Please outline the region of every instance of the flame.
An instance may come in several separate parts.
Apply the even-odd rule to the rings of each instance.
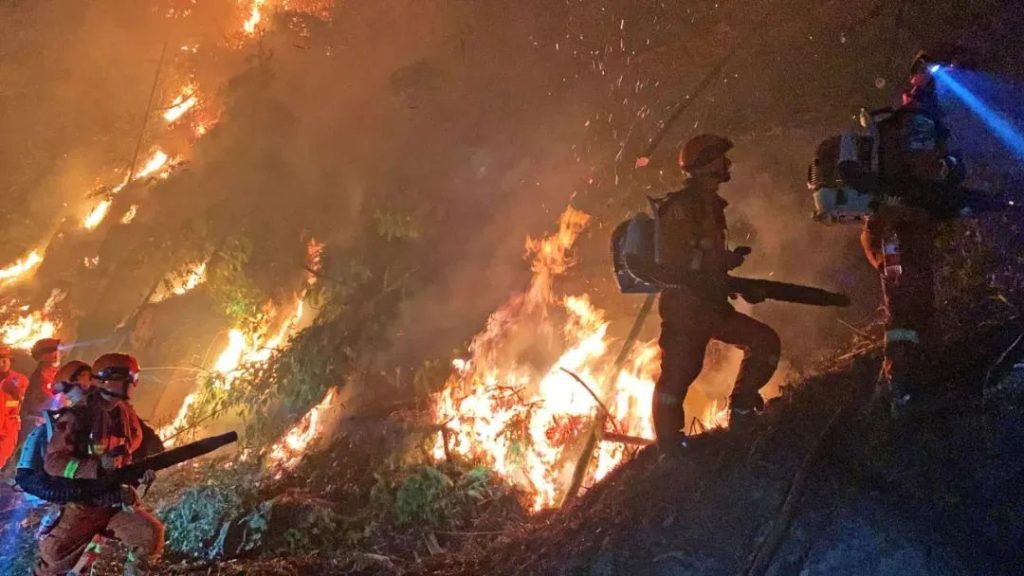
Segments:
[[[297,331],[297,327],[304,314],[304,302],[301,297],[295,300],[294,311],[283,320],[275,333],[269,336],[262,332],[248,333],[237,327],[228,331],[228,343],[218,356],[211,370],[224,377],[218,382],[219,390],[228,391],[246,366],[266,362],[274,351],[283,345]],[[163,438],[172,438],[172,442],[165,442],[169,446],[173,445],[173,438],[187,427],[197,392],[193,392],[187,395],[173,421],[159,430],[158,435]]]
[[[265,0],[251,0],[249,8],[249,16],[243,24],[244,33],[250,36],[254,36],[258,26],[262,19],[260,10],[265,3]]]
[[[291,427],[286,434],[272,446],[268,454],[269,465],[278,471],[289,470],[295,467],[305,453],[317,443],[330,434],[333,428],[332,424],[337,422],[342,406],[337,388],[330,388],[320,403],[315,406],[297,423]]]
[[[83,257],[83,264],[87,269],[91,269],[96,268],[99,264],[100,259],[99,255],[91,257]]]
[[[169,156],[160,149],[157,149],[152,156],[146,163],[136,174],[134,178],[139,179],[145,178],[155,173],[166,165],[169,160]]]
[[[188,266],[181,272],[173,274],[162,282],[158,289],[153,295],[150,300],[151,303],[158,303],[174,296],[179,296],[187,293],[203,283],[206,278],[206,272],[207,262],[195,263]]]
[[[165,111],[163,115],[166,122],[170,124],[176,121],[198,103],[198,97],[196,94],[196,86],[193,84],[187,84],[181,91],[171,104]]]
[[[644,438],[654,437],[649,417],[658,350],[654,342],[641,345],[630,356],[621,374],[609,383],[604,382],[614,362],[603,311],[593,307],[588,296],[556,296],[551,283],[573,264],[570,249],[590,217],[571,208],[561,215],[558,232],[539,240],[527,239],[526,250],[532,257],[533,278],[527,292],[517,295],[489,317],[485,330],[475,337],[470,348],[472,358],[454,363],[455,371],[433,405],[436,421],[452,430],[446,447],[440,438],[434,448],[435,457],[442,458],[446,452],[486,463],[495,471],[531,494],[533,510],[557,505],[574,467],[584,433],[600,410],[591,394],[562,368],[578,376],[603,400],[609,412],[608,426],[624,434]],[[590,470],[591,479],[600,479],[629,456],[624,445],[601,444]]]
[[[39,265],[43,260],[43,256],[39,250],[33,250],[26,256],[18,260],[14,263],[0,270],[0,284],[3,284],[14,281],[23,277]]]
[[[727,428],[729,421],[729,410],[727,401],[713,400],[706,408],[703,415],[700,419],[702,425],[705,430],[710,430],[720,428]]]
[[[137,204],[132,204],[122,217],[120,222],[125,225],[129,224],[133,221],[137,214],[138,206]]]
[[[0,307],[0,313],[5,316],[14,311],[14,318],[0,326],[0,340],[13,348],[28,350],[37,340],[55,336],[60,327],[59,321],[51,317],[55,307],[67,294],[60,290],[54,290],[41,310],[32,311],[28,305],[18,306],[17,302],[13,301],[4,306]]]
[[[89,212],[83,220],[81,225],[87,230],[94,230],[105,218],[113,202],[113,199],[108,197],[102,200],[91,210]]]

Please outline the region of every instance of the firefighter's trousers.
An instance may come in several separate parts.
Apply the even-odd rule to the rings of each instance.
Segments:
[[[157,559],[162,553],[164,541],[164,526],[152,513],[138,507],[132,508],[94,506],[74,503],[65,506],[59,520],[50,533],[41,538],[39,552],[34,571],[35,576],[61,576],[72,569],[94,536],[100,534],[120,540],[135,557],[148,561]]]
[[[895,231],[900,243],[900,265],[903,272],[896,278],[886,278],[881,255],[868,253],[868,259],[880,269],[886,322],[885,331],[883,373],[893,387],[908,392],[928,372],[923,353],[928,347],[935,315],[935,224],[928,220],[903,220],[895,218],[879,218],[869,223],[866,245],[880,252],[883,238],[891,231]]]
[[[0,468],[3,468],[15,451],[19,439],[20,419],[16,414],[6,416],[0,415]]]
[[[655,388],[653,403],[653,418],[655,431],[660,441],[672,442],[683,434],[685,420],[682,405],[689,386],[699,375],[703,367],[706,348],[712,339],[739,347],[744,351],[744,356],[730,400],[730,406],[737,410],[759,409],[763,404],[758,392],[770,380],[778,365],[781,346],[777,333],[767,325],[737,311],[726,302],[709,304],[686,292],[671,290],[662,293],[659,303],[659,310],[662,321],[659,343],[662,354],[662,371]]]

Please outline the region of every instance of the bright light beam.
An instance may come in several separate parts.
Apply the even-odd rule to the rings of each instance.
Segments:
[[[934,74],[936,81],[946,87],[983,120],[1002,141],[1015,152],[1018,157],[1024,158],[1024,138],[1005,117],[991,107],[954,77],[948,68],[941,67]]]

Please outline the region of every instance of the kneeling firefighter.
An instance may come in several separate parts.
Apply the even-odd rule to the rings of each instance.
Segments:
[[[139,365],[133,357],[123,354],[104,354],[92,366],[95,392],[79,403],[61,412],[54,424],[53,436],[45,450],[44,471],[51,476],[70,479],[98,479],[119,469],[142,457],[143,426],[130,402],[130,395],[137,384]],[[129,557],[125,565],[125,574],[138,574],[146,563],[161,556],[165,529],[158,519],[143,507],[133,487],[123,486],[116,502],[72,502],[64,506],[60,517],[50,532],[42,537],[34,573],[38,576],[85,572],[79,560],[90,560],[94,555],[95,537],[99,535],[117,537],[129,550]]]

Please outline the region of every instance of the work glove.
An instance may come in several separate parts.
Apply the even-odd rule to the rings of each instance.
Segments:
[[[129,508],[136,505],[141,501],[135,488],[127,485],[124,485],[120,487],[121,501],[122,506]]]
[[[739,246],[731,251],[729,254],[728,269],[732,270],[740,266],[744,263],[745,259],[753,250],[748,246]]]

